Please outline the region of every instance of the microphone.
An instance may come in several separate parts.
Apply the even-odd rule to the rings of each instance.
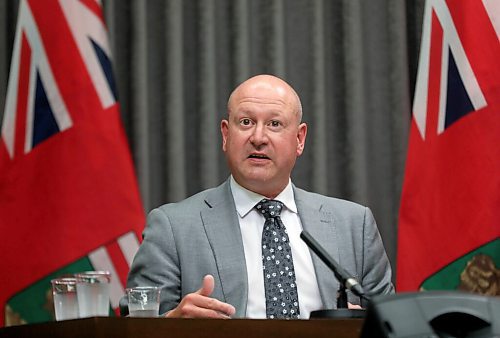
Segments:
[[[368,299],[360,283],[336,262],[326,251],[307,231],[303,230],[300,235],[301,238],[307,245],[333,272],[335,276],[340,283],[343,288],[350,290],[354,294],[361,298]],[[347,304],[344,305],[347,307]]]

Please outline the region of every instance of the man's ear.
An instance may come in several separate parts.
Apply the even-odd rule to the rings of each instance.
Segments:
[[[228,134],[229,123],[227,120],[223,119],[221,122],[220,129],[221,127],[222,143],[222,149],[225,153],[226,151],[227,136]]]
[[[304,150],[307,133],[307,124],[305,123],[301,123],[299,126],[297,136],[297,157],[301,156]]]

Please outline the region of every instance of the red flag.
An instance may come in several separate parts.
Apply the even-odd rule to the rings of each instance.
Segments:
[[[31,321],[7,304],[8,300],[34,283],[87,256],[92,267],[110,269],[115,275],[112,282],[111,303],[115,308],[123,289],[128,267],[138,245],[138,236],[144,225],[144,214],[115,95],[106,30],[100,5],[93,0],[21,0],[0,143],[0,229],[1,235],[0,262],[0,327],[5,319],[4,310],[17,317],[21,323]]]
[[[500,3],[496,1],[431,0],[426,3],[421,47],[406,168],[399,219],[399,232],[397,274],[397,287],[400,292],[421,289],[460,289],[486,294],[500,294],[500,47]]]

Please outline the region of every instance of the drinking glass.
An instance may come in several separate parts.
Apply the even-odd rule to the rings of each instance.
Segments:
[[[159,287],[149,286],[142,286],[136,287],[126,289],[128,299],[129,317],[157,317],[159,313],[160,289]]]
[[[76,286],[80,318],[99,316],[109,316],[109,304],[110,284],[111,274],[107,271],[89,271],[75,274],[77,282]]]
[[[56,320],[58,321],[70,319],[74,319],[79,317],[78,304],[76,290],[76,278],[58,278],[51,280],[53,297],[55,313]]]

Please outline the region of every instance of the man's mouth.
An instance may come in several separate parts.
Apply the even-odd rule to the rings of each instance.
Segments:
[[[269,159],[269,157],[263,154],[251,154],[247,157],[249,158],[254,159]]]

